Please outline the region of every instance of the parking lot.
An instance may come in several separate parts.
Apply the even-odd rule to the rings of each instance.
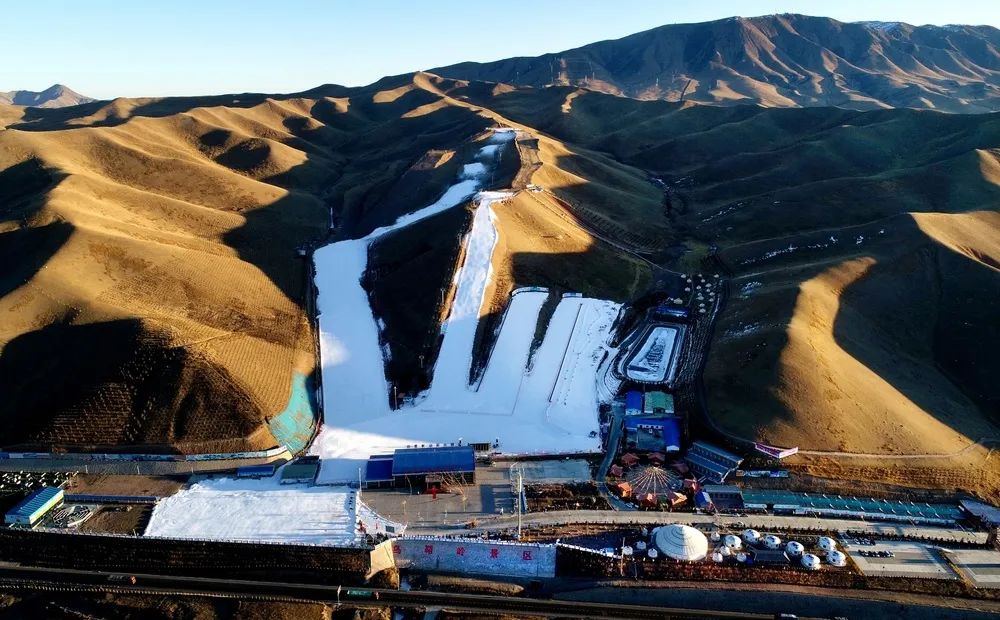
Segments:
[[[933,578],[940,579],[959,579],[937,550],[930,546],[919,543],[896,541],[880,541],[868,546],[846,540],[842,542],[844,547],[863,574],[875,576]],[[864,557],[862,553],[873,555],[889,552],[892,557]]]
[[[521,461],[515,465],[522,470],[525,483],[560,483],[588,481],[592,479],[590,465],[585,459],[547,459],[545,460],[531,460]],[[503,464],[498,462],[498,466]]]
[[[957,550],[946,552],[950,560],[956,565],[966,578],[973,582],[977,588],[1000,588],[1000,551],[992,550]]]

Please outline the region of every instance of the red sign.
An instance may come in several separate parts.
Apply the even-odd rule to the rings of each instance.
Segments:
[[[490,551],[490,558],[494,559],[498,558],[498,549],[493,547]]]
[[[393,547],[392,547],[394,555],[399,555],[401,552],[401,547],[398,545],[393,545]]]
[[[532,552],[529,550],[524,550],[522,554],[522,558],[524,561],[528,561],[532,560]]]
[[[460,546],[456,548],[456,554],[460,556],[464,556],[465,554],[465,548],[466,547]]]
[[[424,553],[427,554],[432,554],[433,552],[433,545],[425,545],[424,549]]]

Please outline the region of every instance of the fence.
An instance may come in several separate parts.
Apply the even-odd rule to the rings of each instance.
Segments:
[[[555,576],[556,546],[552,544],[524,543],[500,541],[485,541],[473,539],[448,539],[432,537],[404,537],[391,540],[393,555],[398,568],[409,568],[418,570],[510,576],[551,578]]]

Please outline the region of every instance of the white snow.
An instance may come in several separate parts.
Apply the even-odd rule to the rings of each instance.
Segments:
[[[444,336],[429,390],[394,412],[390,407],[376,322],[359,281],[365,270],[366,247],[375,237],[462,202],[476,189],[487,168],[479,162],[464,167],[461,180],[436,204],[406,216],[360,240],[339,242],[317,252],[316,264],[321,314],[320,322],[325,412],[324,425],[311,450],[323,458],[319,480],[328,483],[353,480],[368,457],[410,445],[498,441],[501,452],[512,454],[596,452],[601,450],[600,439],[589,434],[598,429],[597,367],[606,351],[611,328],[621,305],[601,300],[567,297],[558,304],[530,371],[525,369],[540,310],[548,294],[544,291],[522,291],[512,297],[488,363],[478,385],[469,385],[473,342],[491,272],[491,259],[498,237],[491,205],[510,194],[480,191],[463,263],[456,278],[457,289],[448,318],[442,328]],[[513,138],[513,130],[494,132],[493,143]],[[480,149],[478,158],[492,156],[496,150],[489,145]]]
[[[668,370],[672,370],[673,352],[677,335],[677,328],[662,326],[657,326],[651,330],[639,351],[629,363],[626,369],[626,375],[632,380],[651,382],[662,382],[666,378]]]
[[[347,487],[281,485],[275,476],[267,479],[255,480],[231,479],[207,479],[160,501],[155,507],[145,535],[155,537],[213,540],[241,540],[326,545],[346,545],[355,542],[358,501],[354,491]]]

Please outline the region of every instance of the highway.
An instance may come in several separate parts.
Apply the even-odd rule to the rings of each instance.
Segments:
[[[522,615],[531,614],[552,618],[619,618],[624,619],[719,618],[748,619],[773,618],[772,614],[750,613],[675,608],[644,604],[639,605],[465,594],[359,588],[345,586],[242,580],[219,578],[134,574],[136,581],[134,585],[126,581],[109,581],[115,573],[48,568],[3,564],[0,568],[0,583],[5,587],[57,592],[144,594],[162,596],[209,596],[261,601],[297,601],[320,602],[353,606],[388,606],[418,608],[437,608]]]

